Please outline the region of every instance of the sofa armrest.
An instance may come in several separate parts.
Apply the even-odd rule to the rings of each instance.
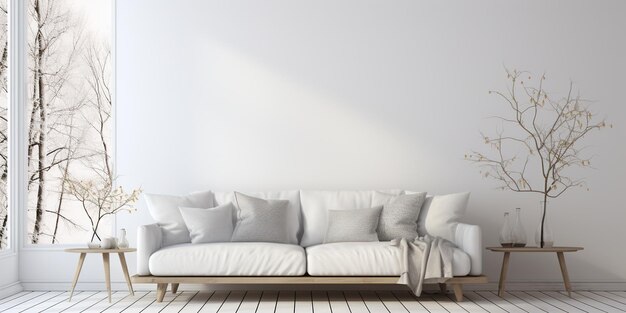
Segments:
[[[482,275],[482,257],[483,253],[482,248],[482,236],[480,226],[474,225],[459,223],[456,229],[455,238],[455,243],[458,247],[469,255],[471,263],[470,275]]]
[[[161,227],[157,224],[151,224],[147,225],[138,226],[137,235],[137,275],[150,275],[149,264],[149,259],[152,254],[160,249],[162,245],[162,234]]]

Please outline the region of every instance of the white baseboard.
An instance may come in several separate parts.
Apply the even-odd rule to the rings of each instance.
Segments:
[[[384,285],[380,286],[362,285],[247,285],[204,285],[184,284],[180,286],[179,290],[246,290],[357,290],[387,290],[402,289],[406,287],[399,285]],[[15,288],[13,294],[22,290],[37,291],[63,291],[71,289],[71,282],[23,282],[15,287],[8,286],[0,290],[0,298],[8,287]],[[527,291],[564,290],[563,282],[512,282],[506,284],[506,290],[523,290]],[[572,282],[572,289],[577,290],[604,291],[622,291],[626,290],[626,282]],[[104,282],[79,282],[75,290],[86,291],[102,291],[106,290]],[[498,284],[493,283],[469,285],[464,286],[464,290],[497,290]],[[133,284],[133,288],[140,291],[144,290],[148,291],[157,289],[155,284]],[[127,291],[127,287],[125,282],[111,282],[111,288],[115,291]],[[438,290],[438,285],[425,285],[423,290]]]
[[[24,290],[23,287],[20,282],[16,282],[0,287],[0,299],[2,299],[12,295],[20,292]]]

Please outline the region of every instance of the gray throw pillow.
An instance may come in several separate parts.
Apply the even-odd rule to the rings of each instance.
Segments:
[[[181,214],[190,234],[192,244],[220,242],[230,242],[233,231],[233,224],[232,217],[235,208],[231,202],[209,209],[184,207],[180,207]]]
[[[379,240],[376,231],[379,222],[379,218],[382,210],[382,206],[372,208],[348,210],[328,210],[328,226],[325,237],[324,243],[343,242],[370,242]]]
[[[237,210],[237,221],[231,241],[236,242],[261,242],[290,243],[290,236],[288,226],[289,217],[288,210],[289,200],[266,200],[248,196],[235,191],[235,206]]]
[[[404,238],[408,240],[412,240],[418,237],[417,223],[421,208],[425,200],[426,192],[414,193],[415,194],[392,195],[376,192],[373,197],[373,204],[382,204],[383,207],[378,226],[377,232],[380,241],[387,241]]]

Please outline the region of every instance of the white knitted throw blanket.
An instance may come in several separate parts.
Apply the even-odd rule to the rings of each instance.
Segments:
[[[453,248],[456,246],[451,242],[439,237],[434,237],[426,236],[417,238],[412,241],[404,239],[392,241],[392,245],[398,245],[402,250],[402,273],[397,283],[408,285],[417,297],[421,294],[423,285],[425,281],[429,283],[442,283],[453,276],[452,271]]]

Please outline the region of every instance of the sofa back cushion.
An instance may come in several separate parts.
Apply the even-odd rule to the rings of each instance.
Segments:
[[[365,208],[371,208],[374,191],[316,191],[304,190],[300,192],[300,199],[302,207],[302,215],[303,233],[300,245],[306,247],[323,243],[328,226],[328,210],[349,210]],[[382,192],[398,195],[402,193],[401,189],[400,190],[384,191]]]
[[[463,193],[459,193],[443,195],[428,195],[425,200],[418,218],[417,228],[419,235],[423,236],[427,234],[433,236],[438,236],[453,242],[455,241],[455,234],[457,226],[461,221],[466,211],[470,195],[469,191]],[[407,191],[406,194],[412,194],[413,192]]]
[[[301,213],[300,202],[300,192],[296,190],[294,191],[282,191],[260,192],[242,192],[245,194],[250,196],[267,200],[288,200],[289,202],[287,206],[287,218],[288,223],[287,227],[289,239],[289,243],[294,244],[298,244],[301,231],[301,226],[300,217]],[[234,192],[224,192],[216,191],[214,194],[214,200],[217,206],[223,204],[230,202],[236,203]],[[237,212],[234,212],[233,217],[233,223],[237,224]]]
[[[186,225],[180,212],[179,207],[186,207],[201,208],[205,209],[214,207],[213,193],[210,191],[192,193],[186,196],[163,195],[155,194],[144,194],[148,209],[152,217],[161,227],[163,235],[162,244],[166,246],[183,243],[187,243],[191,242],[190,234]]]

